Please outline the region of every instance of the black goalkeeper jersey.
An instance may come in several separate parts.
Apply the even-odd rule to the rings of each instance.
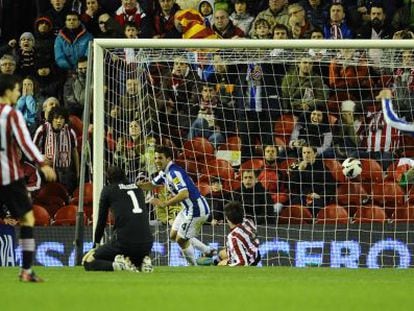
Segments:
[[[104,187],[101,193],[99,208],[99,216],[94,239],[97,244],[101,240],[107,220],[109,208],[115,217],[115,228],[116,238],[119,243],[126,246],[152,242],[153,240],[149,225],[149,218],[145,203],[144,192],[134,184],[112,184]]]

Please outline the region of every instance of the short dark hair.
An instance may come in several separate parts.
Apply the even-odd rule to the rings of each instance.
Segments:
[[[173,159],[173,154],[171,148],[170,148],[166,146],[161,145],[157,145],[154,150],[156,153],[160,153],[165,155],[166,158],[170,158]]]
[[[107,168],[106,176],[109,183],[109,184],[122,183],[126,183],[127,181],[125,174],[125,173],[120,167],[116,166],[111,166]]]
[[[16,84],[20,83],[20,79],[16,78],[18,77],[14,75],[0,74],[0,96],[4,96],[6,91],[8,90],[13,91],[16,85]]]
[[[232,223],[236,225],[242,223],[243,221],[244,215],[244,211],[242,207],[240,202],[236,201],[231,201],[225,205],[224,208],[224,214],[227,219]]]

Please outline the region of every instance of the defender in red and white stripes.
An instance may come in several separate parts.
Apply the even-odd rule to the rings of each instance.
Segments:
[[[225,216],[231,231],[230,232],[227,237],[227,262],[221,262],[220,265],[226,264],[230,266],[256,266],[260,260],[259,244],[259,240],[256,235],[256,227],[254,223],[251,219],[244,218],[244,214],[243,209],[239,202],[234,201],[227,204],[224,210]]]

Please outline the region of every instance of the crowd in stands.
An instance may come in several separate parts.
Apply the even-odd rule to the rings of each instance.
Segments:
[[[298,53],[285,49],[275,49],[264,54],[261,61],[239,64],[226,64],[224,54],[212,52],[204,63],[191,61],[184,55],[175,57],[171,63],[150,63],[144,85],[137,79],[130,49],[121,49],[112,55],[108,68],[123,68],[114,73],[116,79],[106,85],[105,99],[110,105],[106,123],[106,146],[111,152],[107,160],[123,167],[132,183],[140,170],[151,176],[155,170],[152,158],[154,143],[167,144],[173,147],[178,160],[192,175],[213,207],[212,223],[223,222],[223,201],[233,199],[242,201],[246,214],[254,217],[259,224],[274,225],[281,214],[290,206],[308,207],[312,218],[316,219],[323,208],[337,202],[336,190],[344,178],[337,175],[341,162],[348,157],[375,160],[382,171],[381,183],[397,183],[386,171],[413,156],[409,138],[385,124],[377,97],[380,90],[391,87],[395,95],[396,110],[408,120],[413,121],[411,95],[414,90],[414,52],[406,49],[400,53],[376,50],[339,50],[311,49]],[[180,0],[63,0],[9,1],[0,1],[0,72],[6,74],[18,74],[22,79],[22,93],[16,108],[22,112],[36,144],[57,172],[58,180],[72,197],[79,181],[79,122],[83,117],[89,42],[95,38],[164,39],[194,38],[239,39],[414,39],[414,1],[404,0],[204,0],[198,1]],[[217,158],[216,153],[223,150],[240,151],[239,164]],[[143,110],[150,110],[149,118],[158,125],[141,124]],[[170,211],[156,211],[163,223],[170,222]],[[223,169],[209,165],[212,160],[231,163]],[[141,99],[142,88],[151,89],[149,98]],[[368,203],[386,209],[372,195]],[[362,183],[362,192],[373,193],[369,185]],[[361,205],[367,203],[366,196],[361,196]],[[115,66],[126,60],[127,66]],[[361,176],[359,182],[370,181]],[[387,217],[392,218],[394,213],[388,212]]]

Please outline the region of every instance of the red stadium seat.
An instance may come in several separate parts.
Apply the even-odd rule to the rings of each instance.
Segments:
[[[183,168],[189,175],[193,180],[196,180],[198,175],[203,171],[205,171],[205,164],[196,160],[197,159],[183,159],[183,156],[179,156],[176,160],[175,158],[175,163]]]
[[[363,204],[368,201],[369,197],[367,193],[360,182],[348,182],[342,184],[338,187],[336,192],[337,194],[337,200],[339,205],[346,206],[359,206]]]
[[[211,193],[210,184],[207,182],[199,182],[197,185],[198,188],[201,194],[204,196],[209,195],[207,194]]]
[[[274,124],[274,134],[279,137],[283,137],[286,138],[282,140],[287,141],[286,139],[290,137],[295,125],[295,118],[293,114],[285,114],[277,118]]]
[[[362,181],[379,182],[383,181],[383,172],[382,168],[378,162],[376,160],[372,159],[364,158],[365,159],[360,159],[362,167],[361,178]]]
[[[404,223],[414,223],[414,206],[410,205],[411,206],[404,206],[396,208],[396,209],[391,218],[391,219],[393,222]]]
[[[34,200],[34,204],[37,204],[42,206],[43,207],[48,211],[49,215],[54,215],[58,209],[59,209],[67,203],[64,200],[58,196],[54,196],[52,195],[50,196],[37,196]]]
[[[242,163],[240,167],[240,171],[247,170],[252,170],[250,169],[256,170],[260,170],[262,169],[264,165],[264,161],[263,159],[253,158]]]
[[[33,204],[32,208],[33,210],[35,221],[35,226],[49,226],[50,224],[50,215],[48,211],[42,206],[41,205]]]
[[[324,164],[326,168],[330,171],[332,176],[335,181],[340,182],[344,182],[346,181],[346,177],[343,174],[342,170],[342,166],[337,160],[333,159],[324,159]]]
[[[209,161],[208,161],[204,169],[203,174],[207,174],[210,176],[215,176],[220,177],[226,181],[230,181],[230,180],[234,179],[234,171],[231,165],[228,161],[221,159],[213,159]]]
[[[312,223],[312,215],[311,213],[306,207],[297,205],[291,205],[293,206],[286,207],[282,210],[279,216],[279,223],[282,224],[307,224]]]
[[[193,139],[186,141],[183,145],[184,153],[184,157],[187,159],[196,159],[204,162],[208,160],[209,159],[214,158],[215,154],[214,153],[215,151],[213,145],[206,139],[202,137],[197,137]]]
[[[375,205],[370,205],[372,206],[360,206],[357,210],[353,218],[353,222],[356,223],[383,223],[387,221],[386,215],[384,209],[380,207]]]
[[[405,194],[401,187],[397,183],[391,182],[385,182],[381,183],[372,185],[372,194],[374,203],[380,206],[385,207],[386,214],[391,217],[395,210],[397,208],[404,205],[404,199]]]
[[[76,224],[77,206],[75,205],[66,205],[58,210],[55,215],[53,225],[58,226],[69,226],[74,225]],[[87,217],[84,213],[84,224],[87,224]]]
[[[69,199],[69,194],[66,188],[61,184],[57,182],[50,182],[43,185],[42,186],[37,196],[43,198],[43,197],[56,196],[60,197],[65,203],[68,203]]]
[[[317,215],[317,219],[316,223],[319,224],[347,224],[349,221],[349,219],[347,211],[342,206],[335,204],[331,204],[320,210]]]
[[[88,205],[92,204],[93,198],[93,184],[91,183],[85,183],[84,186],[84,205]],[[73,199],[72,203],[73,201],[76,205],[78,203],[79,195],[79,188],[80,187],[76,188],[73,194],[74,201]]]
[[[288,158],[282,161],[282,162],[278,164],[278,169],[283,176],[286,177],[289,169],[292,164],[298,161],[296,158]]]
[[[241,149],[241,140],[239,136],[229,136],[225,144],[223,144],[218,148],[221,150],[229,150],[240,151]]]
[[[75,132],[77,137],[82,137],[83,127],[83,123],[80,118],[75,115],[70,115],[69,118],[69,123],[71,127]]]
[[[260,173],[258,177],[258,181],[262,183],[263,187],[267,190],[272,193],[274,193],[278,191],[278,176],[276,170],[267,169],[263,169]]]

